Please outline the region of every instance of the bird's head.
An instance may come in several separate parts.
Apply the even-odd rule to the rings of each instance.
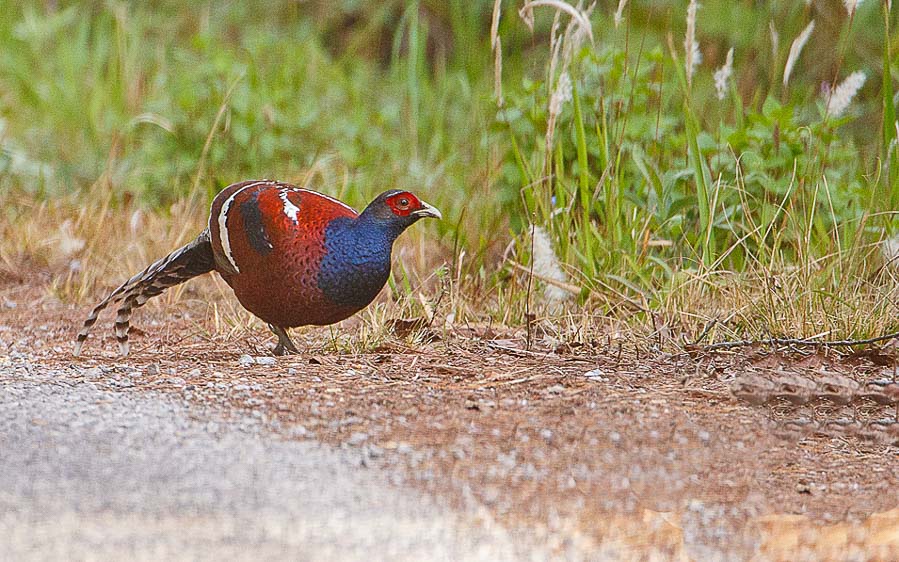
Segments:
[[[401,232],[421,218],[429,217],[442,219],[442,215],[439,210],[425,202],[409,191],[391,190],[381,194],[369,204],[361,214],[360,218],[387,226],[396,231]]]

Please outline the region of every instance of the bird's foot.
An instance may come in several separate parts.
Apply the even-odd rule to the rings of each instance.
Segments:
[[[285,329],[280,327],[269,324],[269,326],[272,331],[278,338],[278,343],[272,351],[275,356],[282,356],[292,354],[299,354],[299,351],[291,340]]]

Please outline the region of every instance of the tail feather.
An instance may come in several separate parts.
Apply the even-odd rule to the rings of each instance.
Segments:
[[[102,311],[112,303],[121,302],[116,314],[115,325],[115,333],[121,355],[126,356],[129,350],[128,337],[131,316],[134,309],[144,305],[151,298],[157,296],[168,288],[184,282],[192,278],[212,271],[215,266],[214,258],[208,230],[204,230],[195,240],[155,262],[120,286],[94,307],[85,320],[76,338],[74,355],[78,356],[84,343]]]

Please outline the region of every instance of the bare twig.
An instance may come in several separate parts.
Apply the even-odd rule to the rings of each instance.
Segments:
[[[696,346],[701,341],[709,334],[711,330],[717,323],[717,318],[713,318],[707,322],[702,331],[697,337],[692,344],[688,345]]]
[[[727,341],[701,346],[693,344],[685,347],[707,351],[722,350],[759,345],[784,346],[804,346],[828,348],[833,347],[849,347],[879,343],[899,338],[899,331],[867,339],[851,339],[824,341],[815,339],[789,338],[771,338],[752,340],[741,340]]]

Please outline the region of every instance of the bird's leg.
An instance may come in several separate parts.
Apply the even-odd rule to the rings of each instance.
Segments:
[[[278,343],[273,350],[273,355],[280,356],[288,354],[299,354],[299,351],[291,340],[286,330],[282,327],[269,324],[270,329],[278,338]]]

